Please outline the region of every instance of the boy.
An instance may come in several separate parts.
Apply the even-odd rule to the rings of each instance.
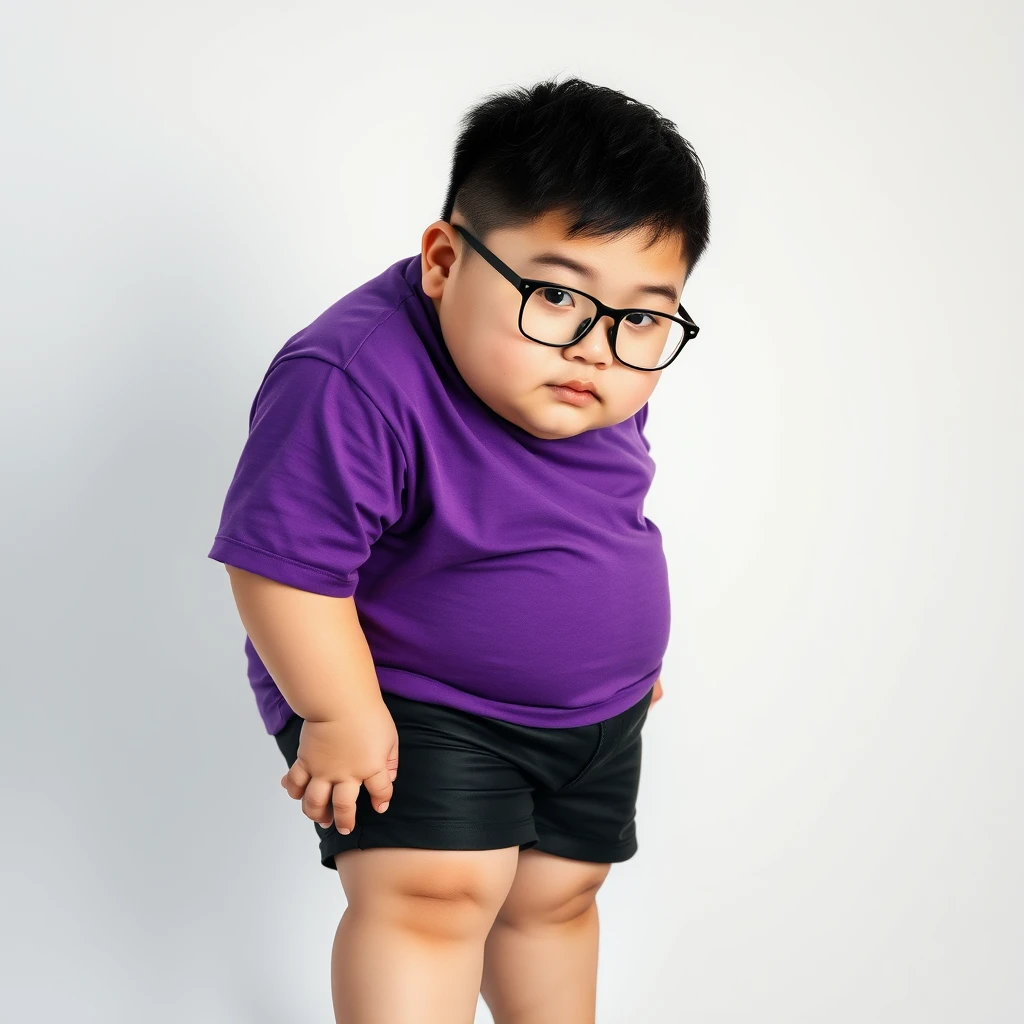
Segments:
[[[287,342],[272,361],[251,408],[249,436],[232,480],[210,557],[225,563],[245,631],[249,676],[263,721],[290,766],[281,783],[317,827],[321,864],[337,870],[347,899],[332,951],[332,988],[336,1019],[347,1024],[471,1024],[481,993],[497,1024],[594,1024],[599,921],[594,897],[613,863],[633,857],[642,726],[655,699],[669,635],[669,583],[659,530],[642,512],[655,467],[642,431],[654,386],[697,329],[679,303],[685,280],[707,245],[709,215],[703,169],[691,148],[657,112],[615,91],[573,79],[490,96],[463,119],[442,218],[425,228],[420,248],[342,298]]]

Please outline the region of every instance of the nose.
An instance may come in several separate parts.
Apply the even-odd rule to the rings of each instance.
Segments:
[[[590,318],[585,319],[580,325],[576,333],[577,340],[569,348],[576,348],[586,345],[588,350],[595,347],[600,351],[605,345],[611,355],[610,332],[614,324],[614,319],[610,314],[606,314],[595,321]],[[600,334],[600,320],[607,320],[608,322],[604,335],[603,346]]]

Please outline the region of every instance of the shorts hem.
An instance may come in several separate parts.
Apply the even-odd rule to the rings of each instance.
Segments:
[[[535,849],[558,856],[594,863],[616,863],[625,861],[633,857],[638,852],[638,843],[635,838],[619,843],[610,844],[597,841],[589,841],[578,836],[546,832],[541,833]]]
[[[482,850],[499,849],[526,844],[535,844],[538,838],[532,817],[514,825],[489,829],[470,822],[439,823],[433,828],[420,826],[410,829],[400,826],[388,827],[386,822],[375,822],[371,828],[357,825],[354,832],[343,836],[335,830],[320,841],[321,863],[327,868],[335,870],[334,856],[338,853],[353,849],[392,848],[443,850]]]

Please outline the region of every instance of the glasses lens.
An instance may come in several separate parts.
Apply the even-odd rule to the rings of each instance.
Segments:
[[[684,339],[684,327],[681,323],[666,316],[635,310],[625,315],[620,322],[616,336],[616,348],[619,358],[632,366],[645,369],[656,369],[669,362],[678,350]]]
[[[593,301],[578,292],[552,286],[540,286],[531,292],[523,309],[522,322],[523,332],[529,337],[550,345],[567,345],[584,332],[596,316],[597,308]]]
[[[586,331],[596,316],[597,308],[592,300],[574,290],[552,286],[540,286],[530,294],[523,309],[522,332],[534,340],[551,345],[568,345]],[[684,329],[682,324],[668,317],[637,310],[626,314],[620,322],[616,339],[617,354],[623,362],[640,369],[656,369],[671,359],[683,341]]]

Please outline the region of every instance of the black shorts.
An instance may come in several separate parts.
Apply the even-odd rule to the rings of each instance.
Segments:
[[[390,806],[382,815],[373,808],[365,786],[359,787],[354,832],[341,836],[333,823],[327,829],[311,821],[318,834],[321,864],[335,870],[334,856],[343,850],[388,847],[463,850],[499,849],[516,845],[579,860],[603,863],[626,861],[637,852],[635,814],[641,766],[642,732],[653,694],[653,687],[639,702],[614,717],[591,725],[563,728],[525,726],[381,691],[399,734],[399,763]],[[303,718],[295,713],[274,737],[290,768],[296,759]]]

